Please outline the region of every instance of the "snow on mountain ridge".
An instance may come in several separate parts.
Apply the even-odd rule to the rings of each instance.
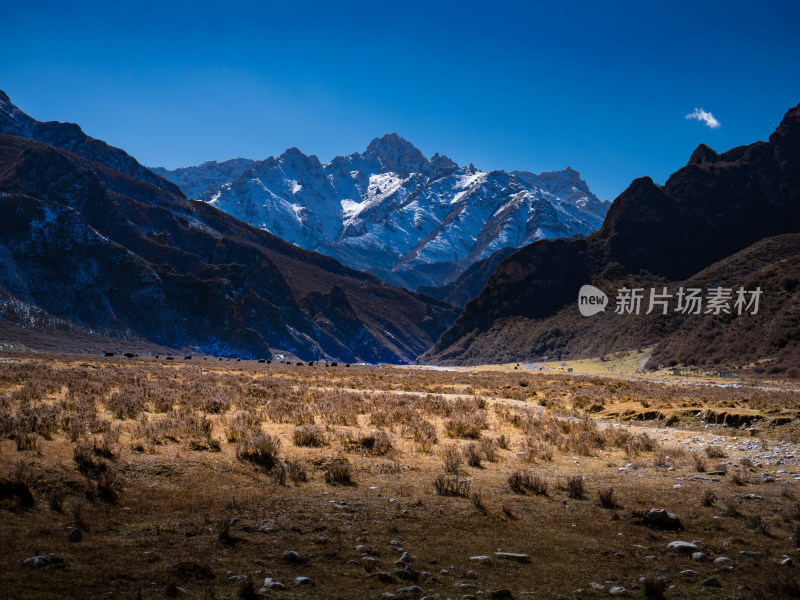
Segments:
[[[597,199],[575,169],[537,174],[524,171],[480,171],[471,165],[465,168],[439,153],[428,159],[413,144],[393,132],[371,141],[365,152],[338,157],[323,165],[315,155],[306,155],[296,148],[289,148],[277,158],[255,161],[239,159],[172,170],[154,169],[156,173],[180,185],[188,196],[204,200],[246,222],[269,231],[301,247],[328,254],[346,265],[372,272],[390,282],[414,289],[420,285],[441,285],[456,277],[473,263],[507,246],[518,247],[545,237],[587,235],[601,226],[610,203]]]

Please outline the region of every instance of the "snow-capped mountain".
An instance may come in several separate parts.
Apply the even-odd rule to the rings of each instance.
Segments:
[[[187,200],[177,185],[154,174],[122,150],[86,135],[77,124],[37,121],[12,104],[5,92],[0,91],[0,254],[0,341],[38,348],[75,350],[75,344],[96,348],[111,339],[126,340],[225,356],[269,358],[275,349],[303,359],[403,363],[415,361],[455,319],[459,310],[447,303],[391,285],[370,274],[348,268],[332,258],[297,247],[261,229],[254,228],[204,202]]]
[[[371,272],[388,281],[412,289],[422,286],[439,286],[455,279],[472,264],[506,247],[520,247],[539,239],[587,235],[600,227],[611,203],[597,199],[574,169],[538,174],[521,171],[480,171],[473,166],[463,167],[438,153],[429,159],[406,140],[394,133],[372,140],[365,152],[335,158],[324,166],[316,156],[307,156],[294,147],[277,157],[259,161],[236,159],[171,170],[157,168],[153,171],[179,185],[187,196],[203,200],[238,218],[281,237],[297,245],[332,256],[349,266]]]

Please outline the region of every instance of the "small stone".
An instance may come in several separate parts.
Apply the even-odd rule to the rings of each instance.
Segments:
[[[235,582],[244,580],[248,577],[247,576],[243,574],[237,574],[230,576],[227,581],[231,581]]]
[[[597,590],[601,590],[605,589],[605,585],[599,583],[593,582],[589,584],[592,589]]]
[[[621,586],[614,586],[609,589],[609,594],[614,595],[627,595],[628,591],[625,587]]]
[[[656,508],[650,510],[644,518],[644,524],[652,528],[667,530],[672,531],[677,531],[683,529],[680,519],[674,514],[669,512],[664,509],[654,509]]]
[[[731,563],[732,563],[732,561],[729,557],[721,556],[714,559],[714,564],[723,565],[727,565]]]
[[[707,560],[707,556],[704,552],[700,551],[696,552],[695,552],[691,555],[692,560],[699,561],[705,561]]]
[[[491,557],[484,555],[479,555],[475,556],[469,557],[469,560],[475,562],[482,562],[489,561]]]
[[[681,554],[691,554],[698,551],[699,549],[696,545],[689,542],[683,541],[674,541],[667,544],[667,549],[668,549]]]
[[[50,565],[50,562],[48,557],[40,555],[35,556],[31,557],[24,560],[24,564],[31,567],[39,569],[44,568]]]
[[[714,577],[709,577],[709,578],[704,581],[703,580],[702,586],[705,587],[721,588],[722,586],[720,582]]]
[[[304,576],[299,576],[294,578],[294,580],[296,584],[301,585],[308,585],[313,586],[314,584],[313,580],[308,577]]]
[[[691,569],[685,569],[680,572],[681,575],[688,578],[691,578],[696,576],[699,575],[699,572],[695,570]]]
[[[306,564],[307,560],[301,555],[297,551],[288,550],[283,553],[283,557],[285,561],[296,564]]]
[[[780,562],[781,565],[786,566],[793,566],[793,561],[791,557],[786,555],[784,555],[784,556]]]
[[[408,566],[394,574],[399,578],[405,581],[411,581],[416,582],[418,579],[418,574]]]
[[[284,584],[275,580],[271,577],[266,577],[264,581],[264,586],[263,584],[262,590],[281,590],[285,589]]]
[[[403,563],[408,564],[412,562],[412,558],[409,552],[405,551],[402,555],[399,561]]]
[[[410,586],[408,587],[404,587],[397,590],[396,593],[397,596],[424,596],[424,591],[421,587],[417,586]]]
[[[373,577],[382,583],[394,583],[395,581],[394,577],[390,573],[386,572],[375,572],[371,574],[370,573],[369,577]]]
[[[754,551],[745,550],[740,552],[740,555],[746,558],[751,558],[756,559],[761,558],[763,557],[763,553],[755,551]]]
[[[494,552],[495,556],[499,558],[513,561],[521,563],[530,563],[531,561],[529,555],[521,553],[503,552]]]
[[[82,541],[83,535],[81,529],[77,528],[73,528],[70,532],[68,537],[68,541],[72,543],[76,543]]]

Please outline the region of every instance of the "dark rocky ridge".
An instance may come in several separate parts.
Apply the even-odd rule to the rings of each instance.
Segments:
[[[45,130],[58,132],[57,146],[18,135],[31,132],[40,137],[43,129],[23,119],[3,94],[0,110],[0,208],[4,215],[0,228],[0,318],[23,327],[77,328],[113,337],[136,338],[171,347],[192,347],[211,354],[269,357],[271,348],[290,351],[307,360],[324,355],[344,361],[402,362],[411,360],[428,348],[456,316],[456,308],[432,298],[389,286],[373,276],[343,266],[336,260],[299,248],[241,222],[202,202],[188,201],[174,185],[151,173],[124,152],[87,137],[76,127],[56,123]]]
[[[663,187],[656,186],[650,178],[637,179],[613,203],[601,229],[584,240],[570,241],[539,241],[521,249],[505,259],[482,292],[422,359],[434,362],[467,363],[528,359],[536,350],[573,356],[588,355],[588,347],[576,347],[570,343],[588,323],[579,317],[565,329],[559,320],[549,320],[562,310],[577,314],[576,303],[579,288],[585,283],[633,281],[645,283],[683,280],[766,237],[800,231],[800,105],[789,111],[768,142],[758,142],[719,154],[702,144],[692,155],[689,164],[672,175]],[[530,345],[532,337],[540,341]]]

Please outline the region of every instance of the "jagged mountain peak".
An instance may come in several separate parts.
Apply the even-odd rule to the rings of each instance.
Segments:
[[[255,162],[236,175],[226,176],[219,168],[174,171],[173,180],[189,193],[207,184],[199,198],[247,222],[267,230],[301,247],[327,254],[350,266],[371,272],[389,282],[414,289],[421,285],[436,286],[455,278],[469,266],[502,248],[522,246],[536,239],[589,234],[601,226],[609,203],[598,200],[573,168],[542,174],[496,170],[489,173],[461,166],[438,152],[428,160],[412,143],[393,132],[372,140],[365,152],[334,158],[326,165],[292,147],[278,157]]]
[[[77,124],[53,121],[41,122],[31,117],[11,102],[7,94],[3,92],[0,98],[0,134],[4,134],[24,137],[54,146],[73,153],[84,158],[161,188],[179,198],[183,198],[183,193],[177,185],[161,177],[140,164],[123,150],[111,146],[102,141],[87,135]]]
[[[378,138],[373,139],[368,146],[365,155],[380,159],[384,172],[392,172],[404,174],[414,172],[421,172],[428,161],[421,151],[410,142],[396,133],[390,133]]]
[[[307,155],[294,146],[284,151],[277,159],[279,163],[283,164],[290,165],[296,168],[307,169],[321,169],[322,165],[316,155]]]

